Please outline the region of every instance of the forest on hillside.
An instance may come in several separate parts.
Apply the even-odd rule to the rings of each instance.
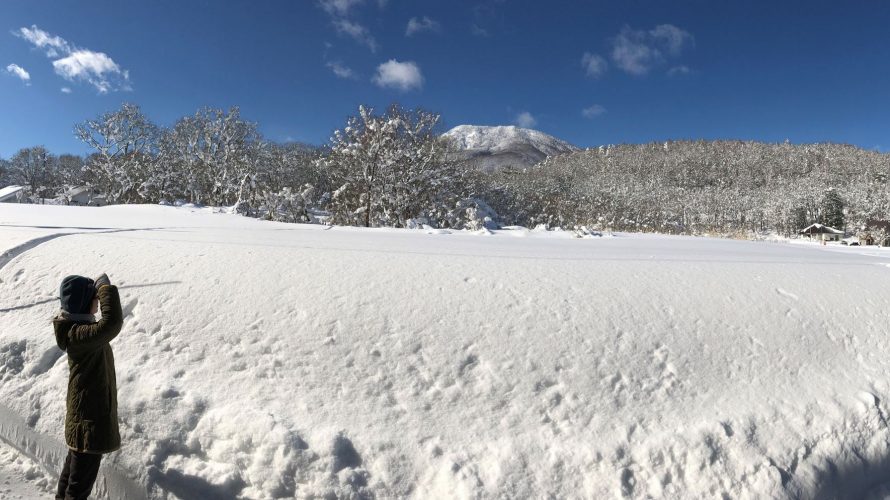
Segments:
[[[841,144],[779,144],[748,141],[676,141],[602,146],[548,158],[533,167],[504,169],[488,174],[473,168],[439,132],[440,115],[393,105],[381,113],[362,106],[322,147],[264,140],[255,124],[242,118],[239,110],[202,109],[165,127],[152,123],[135,104],[124,104],[120,109],[77,124],[73,133],[93,150],[89,155],[53,154],[41,146],[23,148],[7,160],[0,159],[0,185],[25,185],[33,198],[63,200],[71,187],[88,186],[111,203],[187,203],[230,207],[247,216],[290,222],[322,221],[335,224],[400,227],[429,226],[464,229],[512,225],[655,232],[745,237],[765,233],[791,235],[815,221],[853,232],[870,219],[890,219],[890,155]]]

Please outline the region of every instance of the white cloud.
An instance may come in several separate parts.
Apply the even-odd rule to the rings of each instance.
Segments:
[[[13,34],[33,44],[36,48],[45,49],[47,57],[55,59],[52,64],[56,73],[69,81],[81,81],[89,83],[102,94],[117,90],[131,90],[129,83],[129,72],[121,68],[111,57],[104,53],[77,47],[58,36],[52,35],[40,29],[35,24],[30,28],[21,28]]]
[[[606,73],[608,66],[606,60],[602,56],[585,52],[581,61],[582,66],[585,70],[587,75],[593,78],[598,78]]]
[[[72,93],[72,90],[68,87],[63,87],[60,89],[62,93],[68,94]]]
[[[646,74],[654,64],[660,61],[662,57],[658,49],[648,45],[648,38],[646,32],[633,30],[625,26],[613,42],[612,58],[618,67],[631,74],[640,75]]]
[[[6,67],[6,71],[11,74],[14,75],[29,85],[30,79],[30,74],[23,68],[16,64],[12,63]]]
[[[416,63],[410,61],[404,62],[400,62],[394,59],[388,61],[379,65],[376,73],[372,80],[377,85],[384,88],[396,88],[403,91],[421,88],[424,80],[420,70]]]
[[[72,81],[85,81],[90,83],[101,93],[106,93],[115,87],[108,78],[115,75],[122,75],[126,79],[127,74],[108,56],[104,53],[87,50],[76,50],[66,57],[52,62],[55,72],[67,80]]]
[[[602,115],[606,113],[606,109],[601,105],[595,104],[582,110],[582,115],[587,118],[594,118]]]
[[[612,58],[618,67],[631,74],[638,75],[644,75],[656,66],[665,62],[668,57],[678,57],[686,46],[693,44],[694,40],[691,34],[673,25],[663,24],[648,31],[634,30],[626,26],[620,32],[612,41]]]
[[[361,0],[319,0],[319,5],[329,14],[333,16],[346,16],[353,7],[364,2]]]
[[[367,28],[360,24],[346,19],[335,19],[333,23],[336,29],[339,33],[348,35],[358,42],[368,47],[372,52],[376,52],[378,46],[376,41]]]
[[[65,40],[60,37],[52,35],[40,29],[36,25],[32,25],[31,28],[23,27],[18,30],[13,32],[14,35],[24,39],[33,44],[36,48],[45,49],[47,57],[58,57],[60,53],[65,54],[72,52],[71,46]]]
[[[520,127],[525,128],[530,128],[534,127],[537,123],[537,121],[531,113],[527,111],[523,111],[518,114],[513,122]]]
[[[415,34],[425,32],[438,32],[442,29],[440,23],[426,16],[420,18],[412,17],[407,24],[405,35],[410,37]]]
[[[690,44],[694,44],[694,39],[691,34],[675,26],[668,24],[663,24],[656,27],[649,32],[653,39],[661,43],[665,46],[668,53],[675,56],[681,53],[685,45]]]
[[[351,79],[356,78],[356,74],[352,69],[338,61],[330,61],[326,65],[337,77],[347,79]]]

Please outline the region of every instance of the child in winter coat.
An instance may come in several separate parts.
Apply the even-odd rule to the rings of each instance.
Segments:
[[[85,499],[89,497],[98,473],[102,454],[116,451],[120,446],[117,410],[117,395],[114,359],[109,342],[117,336],[121,329],[123,319],[118,291],[105,274],[94,280],[81,276],[68,276],[63,280],[60,288],[61,310],[53,321],[57,346],[68,353],[69,377],[66,408],[65,439],[69,450],[58,484],[56,499],[62,500]],[[94,315],[101,305],[101,319],[97,322]]]

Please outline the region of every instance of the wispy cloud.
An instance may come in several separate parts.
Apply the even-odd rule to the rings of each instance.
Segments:
[[[471,25],[471,33],[476,36],[483,37],[489,37],[490,33],[485,29],[474,23],[474,24]]]
[[[594,118],[602,115],[606,113],[606,108],[598,104],[594,104],[582,110],[582,115],[587,118]]]
[[[681,65],[670,68],[667,73],[670,76],[675,76],[686,75],[691,73],[691,69],[687,66],[683,65]]]
[[[361,4],[365,0],[320,0],[318,2],[322,9],[332,16],[347,16],[352,8],[357,5]]]
[[[522,111],[515,117],[514,123],[518,126],[524,128],[532,128],[537,124],[537,120],[535,118],[530,112],[526,111]]]
[[[383,88],[395,88],[404,91],[421,88],[424,81],[421,71],[417,64],[411,61],[402,62],[392,59],[379,65],[376,73],[372,80],[377,85]]]
[[[608,64],[603,56],[586,52],[582,57],[581,63],[587,75],[592,78],[599,78],[605,74],[608,68]]]
[[[338,61],[331,61],[325,64],[337,77],[345,79],[355,79],[357,76],[355,72],[349,67],[345,65]]]
[[[655,48],[650,46],[645,32],[633,30],[626,26],[614,39],[612,53],[612,58],[618,67],[629,73],[639,75],[646,74],[654,64],[658,62],[661,58],[660,52]]]
[[[507,0],[482,0],[474,5],[471,10],[472,14],[471,29],[471,33],[476,36],[485,37],[492,36],[493,30],[499,30],[504,28],[504,18],[502,8]]]
[[[30,85],[30,76],[29,72],[17,64],[11,63],[6,67],[6,71],[11,74],[17,77],[28,85]]]
[[[12,33],[29,42],[36,48],[44,50],[48,58],[55,59],[52,63],[54,69],[57,74],[67,80],[73,82],[79,81],[89,83],[101,94],[118,90],[130,90],[129,72],[118,65],[111,57],[104,53],[77,47],[60,37],[39,29],[35,24],[31,28],[23,27]]]
[[[664,24],[654,27],[649,33],[652,38],[658,42],[662,43],[670,55],[678,56],[687,45],[694,45],[694,39],[691,34],[675,26],[668,24]]]
[[[368,47],[372,52],[376,52],[379,46],[376,40],[366,26],[357,21],[352,18],[352,14],[356,7],[366,3],[365,0],[318,0],[318,4],[331,18],[333,26],[338,34],[347,36],[359,43]],[[386,5],[386,1],[378,0],[377,4],[382,10]]]
[[[694,39],[691,34],[675,26],[668,24],[664,24],[647,31],[641,30],[634,30],[626,25],[612,41],[612,48],[611,57],[617,66],[628,73],[636,75],[645,75],[655,67],[662,64],[670,57],[678,57],[686,47],[694,44]]]
[[[72,92],[72,90],[68,87],[63,87],[60,89],[62,93],[67,94],[73,93]]]
[[[52,35],[40,29],[34,24],[31,28],[23,27],[18,30],[13,32],[14,35],[24,39],[32,44],[37,48],[45,50],[47,57],[53,58],[63,54],[70,53],[73,49],[65,40],[60,37]]]
[[[372,52],[376,52],[378,45],[375,39],[367,28],[359,23],[343,18],[333,20],[333,24],[338,33],[347,35],[354,39],[355,41],[368,47]]]
[[[412,17],[407,24],[405,35],[409,37],[415,34],[425,32],[441,32],[441,24],[425,15],[421,18]]]

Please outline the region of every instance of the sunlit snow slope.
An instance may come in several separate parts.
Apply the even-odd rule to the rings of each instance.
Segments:
[[[562,233],[499,230],[492,235],[291,225],[263,222],[208,210],[147,206],[90,208],[0,205],[0,345],[0,436],[54,467],[60,456],[67,362],[55,345],[49,322],[57,307],[57,286],[64,275],[107,273],[120,287],[126,317],[123,331],[112,343],[116,357],[123,450],[108,457],[100,492],[127,491],[130,496],[197,498],[349,497],[480,498],[787,498],[881,496],[890,481],[890,433],[887,426],[890,362],[890,251],[656,236],[573,239]]]
[[[512,126],[487,126],[459,125],[444,133],[443,137],[449,139],[462,157],[480,169],[486,171],[493,171],[508,167],[523,168],[531,166],[543,160],[547,157],[577,151],[578,148],[564,141],[540,131]]]

